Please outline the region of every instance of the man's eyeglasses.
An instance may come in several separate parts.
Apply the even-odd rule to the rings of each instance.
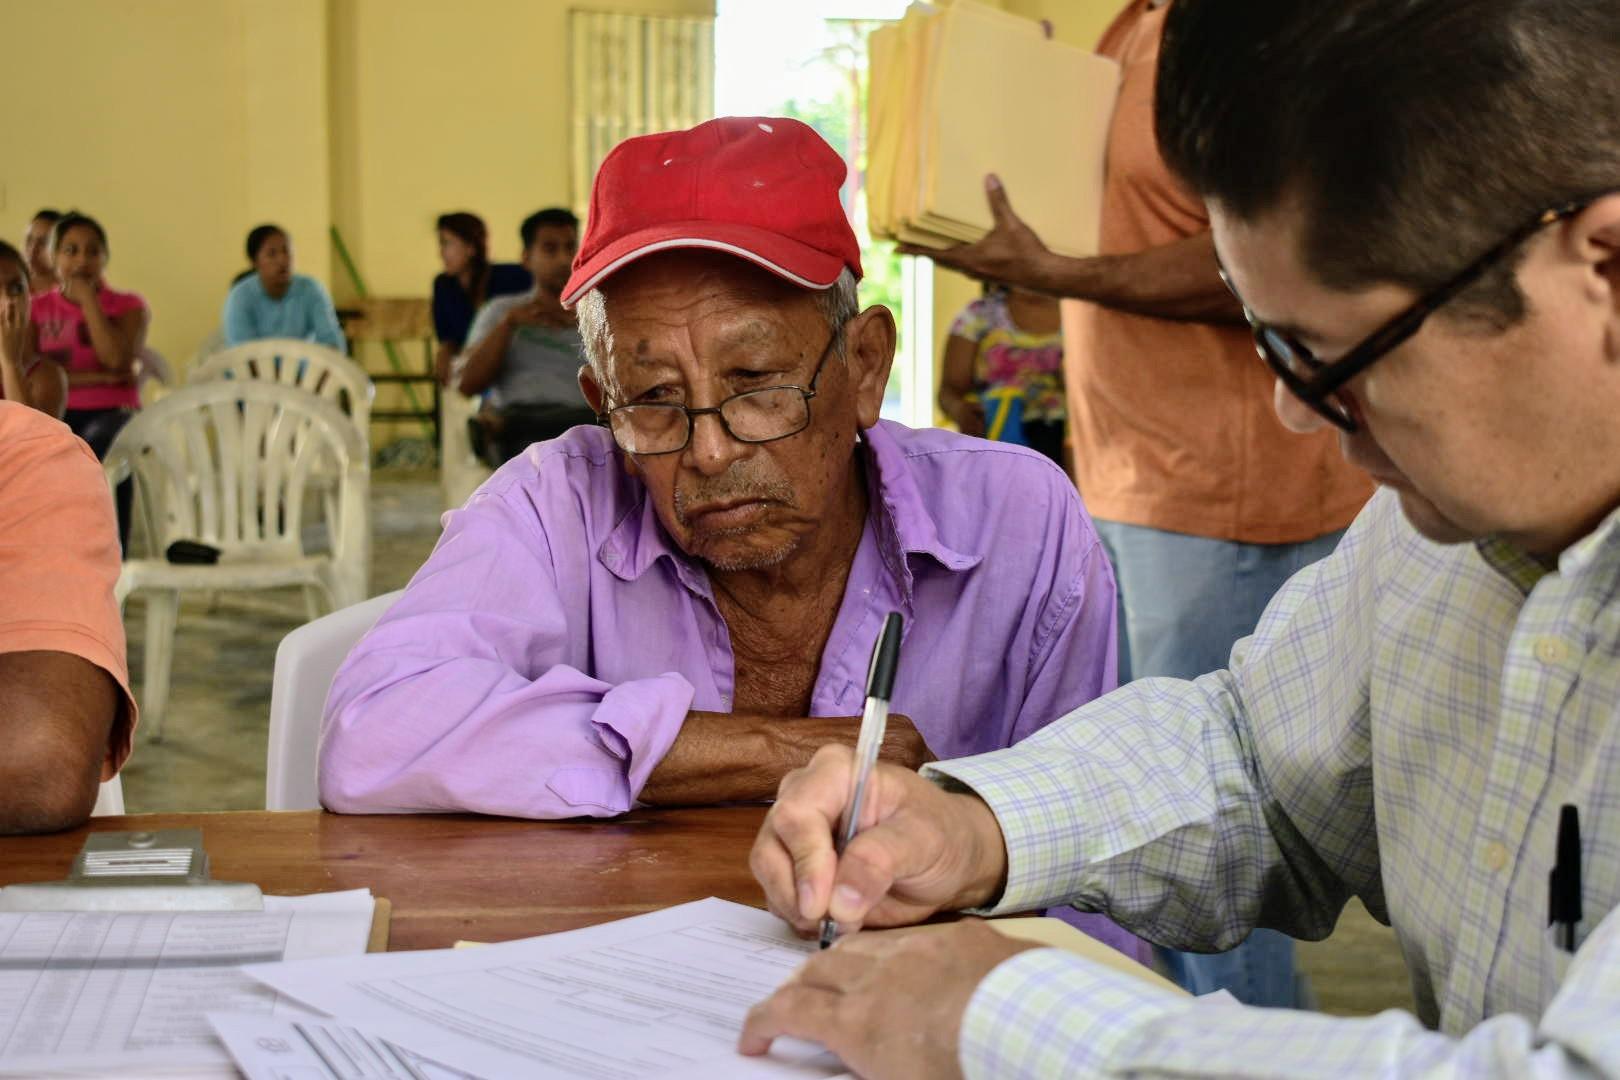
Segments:
[[[676,403],[632,403],[612,408],[597,416],[597,422],[610,430],[617,445],[627,453],[645,457],[684,451],[690,440],[695,417],[714,414],[730,437],[743,443],[764,443],[788,437],[806,429],[810,420],[809,400],[816,396],[818,379],[843,329],[842,324],[835,328],[821,353],[807,387],[784,385],[761,388],[732,395],[714,407],[695,409]]]
[[[1354,432],[1359,428],[1350,409],[1338,393],[1346,383],[1416,334],[1431,315],[1479,280],[1489,270],[1537,232],[1586,208],[1592,199],[1565,202],[1541,212],[1454,276],[1386,323],[1334,363],[1323,362],[1293,336],[1258,320],[1244,304],[1243,312],[1250,325],[1260,357],[1296,398],[1345,432]],[[1238,296],[1223,266],[1219,273],[1229,289]]]

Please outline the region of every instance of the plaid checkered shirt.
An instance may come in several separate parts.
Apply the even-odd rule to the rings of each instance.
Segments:
[[[1327,936],[1351,895],[1394,929],[1411,975],[1417,1010],[1353,1019],[1180,997],[1049,948],[1022,953],[999,965],[976,989],[963,1021],[959,1051],[967,1077],[1444,1075],[1620,1076],[1620,915],[1609,915],[1620,894],[1620,511],[1547,567],[1499,540],[1441,547],[1418,536],[1388,490],[1371,501],[1334,555],[1298,574],[1274,599],[1253,635],[1235,646],[1229,669],[1190,682],[1148,678],[1091,703],[1010,749],[928,767],[975,790],[994,810],[1007,841],[1008,880],[995,912],[1025,911],[1064,902],[1105,913],[1151,940],[1180,949],[1227,949],[1260,925],[1312,940]],[[1585,907],[1573,958],[1555,948],[1548,931],[1549,885],[1561,804],[1580,808]]]

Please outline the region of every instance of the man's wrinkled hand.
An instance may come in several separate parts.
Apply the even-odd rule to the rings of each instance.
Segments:
[[[891,713],[888,718],[884,739],[879,751],[880,760],[888,761],[905,768],[916,770],[926,763],[937,760],[936,756],[930,751],[923,737],[909,717],[899,714]]]
[[[867,1080],[955,1078],[961,1075],[958,1052],[962,1020],[975,988],[992,970],[1009,957],[1038,946],[1003,936],[978,919],[947,925],[859,934],[841,939],[832,949],[814,955],[786,985],[750,1011],[738,1045],[742,1054],[763,1055],[776,1037],[786,1036],[819,1042],[838,1055],[845,1065]]]
[[[985,181],[987,198],[993,218],[993,228],[979,241],[946,249],[936,249],[901,243],[896,249],[903,254],[927,256],[938,264],[980,280],[1019,286],[1037,292],[1050,291],[1052,285],[1048,268],[1053,256],[1035,232],[1016,215],[998,178],[991,174]]]

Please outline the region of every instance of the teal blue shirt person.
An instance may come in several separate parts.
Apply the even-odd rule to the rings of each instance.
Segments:
[[[266,338],[288,338],[309,340],[344,352],[347,346],[329,294],[316,279],[292,272],[292,243],[285,231],[274,225],[260,225],[249,233],[246,247],[253,271],[235,282],[226,299],[223,315],[223,331],[228,346]]]

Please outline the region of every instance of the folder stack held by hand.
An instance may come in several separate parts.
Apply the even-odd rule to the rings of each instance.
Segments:
[[[867,188],[871,234],[938,249],[980,239],[993,225],[982,182],[987,173],[998,174],[1018,213],[1054,252],[1078,257],[1096,252],[1107,136],[1119,79],[1115,62],[1048,39],[1039,23],[966,0],[942,6],[914,2],[902,20],[870,34],[869,142]]]

